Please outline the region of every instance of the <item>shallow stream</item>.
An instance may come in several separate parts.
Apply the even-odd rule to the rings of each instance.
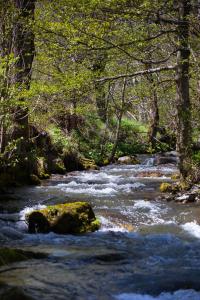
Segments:
[[[24,187],[12,191],[0,201],[0,237],[1,245],[48,254],[46,258],[15,263],[11,266],[0,267],[0,282],[16,287],[23,287],[26,292],[35,299],[50,300],[83,299],[88,300],[107,300],[111,299],[130,300],[200,300],[200,225],[200,204],[182,205],[164,201],[160,199],[159,186],[161,182],[170,182],[170,175],[176,172],[176,167],[172,165],[153,166],[153,159],[143,159],[143,163],[139,165],[113,165],[101,168],[99,171],[75,172],[62,176],[55,176],[38,187]],[[37,207],[42,207],[50,204],[71,202],[83,200],[91,203],[97,217],[101,220],[102,226],[99,232],[79,236],[50,234],[38,234],[32,235],[27,233],[27,227],[24,221],[25,213]],[[162,177],[152,177],[157,173]],[[148,177],[149,172],[152,176]]]

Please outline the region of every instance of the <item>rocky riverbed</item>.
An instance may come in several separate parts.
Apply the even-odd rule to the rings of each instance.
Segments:
[[[155,165],[155,159],[151,157],[140,157],[142,163],[137,165],[113,165],[104,167],[99,170],[75,172],[60,176],[54,176],[37,187],[26,187],[10,190],[9,194],[3,196],[0,205],[0,235],[1,247],[15,248],[32,253],[39,253],[43,255],[7,264],[0,267],[0,293],[1,299],[14,299],[13,295],[19,295],[17,299],[42,299],[47,300],[86,299],[153,300],[200,300],[200,203],[190,203],[183,205],[173,202],[162,201],[159,187],[162,182],[171,183],[171,175],[176,173],[178,168],[173,164]],[[61,235],[56,233],[40,234],[29,234],[27,225],[25,221],[25,214],[39,208],[72,201],[86,201],[91,204],[102,225],[100,231],[81,235]]]

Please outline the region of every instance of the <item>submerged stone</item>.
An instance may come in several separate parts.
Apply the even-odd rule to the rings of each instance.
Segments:
[[[98,230],[100,227],[100,222],[96,218],[90,204],[86,202],[75,202],[73,203],[69,203],[50,206],[44,209],[34,211],[26,215],[26,219],[28,224],[28,229],[30,233],[43,233],[54,232],[60,234],[77,234],[91,232]]]
[[[0,266],[2,266],[17,262],[26,260],[31,259],[38,259],[46,257],[46,255],[45,254],[30,252],[32,251],[25,251],[20,249],[6,248],[0,248]]]

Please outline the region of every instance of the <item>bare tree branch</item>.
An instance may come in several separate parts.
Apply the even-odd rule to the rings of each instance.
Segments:
[[[130,78],[139,76],[143,76],[143,75],[155,73],[165,71],[174,70],[176,69],[176,65],[170,65],[172,66],[167,66],[156,68],[155,68],[144,70],[129,74],[122,74],[115,76],[100,78],[94,81],[97,82],[103,82],[116,80],[124,78]]]

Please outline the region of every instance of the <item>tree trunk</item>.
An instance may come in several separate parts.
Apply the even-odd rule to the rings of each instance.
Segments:
[[[190,173],[191,165],[191,144],[192,140],[191,135],[191,110],[189,90],[189,61],[190,57],[189,42],[189,19],[191,2],[187,0],[179,0],[178,3],[179,18],[178,33],[178,37],[179,47],[177,55],[176,87],[177,89],[176,95],[177,111],[177,150],[180,155],[180,171],[183,179],[186,179]]]
[[[34,43],[34,34],[32,28],[30,24],[34,19],[34,15],[35,7],[36,0],[13,0],[14,4],[17,14],[17,19],[13,31],[13,46],[12,50],[16,59],[14,74],[12,83],[19,91],[25,89],[30,89],[30,84],[32,72],[32,64],[34,57],[35,50]],[[15,138],[23,137],[24,139],[28,139],[29,137],[28,114],[28,110],[25,104],[25,99],[20,99],[21,103],[15,110],[14,117],[14,121],[17,127],[17,130]]]
[[[121,126],[122,119],[124,111],[125,101],[126,84],[126,79],[124,79],[122,90],[121,105],[118,116],[117,117],[117,125],[115,137],[114,144],[112,149],[111,154],[109,158],[109,162],[112,162],[116,153],[119,141]]]
[[[152,148],[155,148],[156,142],[156,138],[159,125],[159,115],[158,102],[158,98],[155,83],[153,78],[153,74],[151,74],[148,76],[148,80],[151,85],[152,89],[151,103],[150,112],[150,126],[148,134],[148,139],[150,144]]]
[[[95,94],[97,111],[100,118],[105,124],[106,121],[107,109],[106,100],[105,83],[99,82],[95,82]],[[100,54],[98,53],[93,63],[92,70],[94,71],[95,75],[95,77],[99,77],[104,71],[106,66],[107,58],[107,54],[105,53]]]

